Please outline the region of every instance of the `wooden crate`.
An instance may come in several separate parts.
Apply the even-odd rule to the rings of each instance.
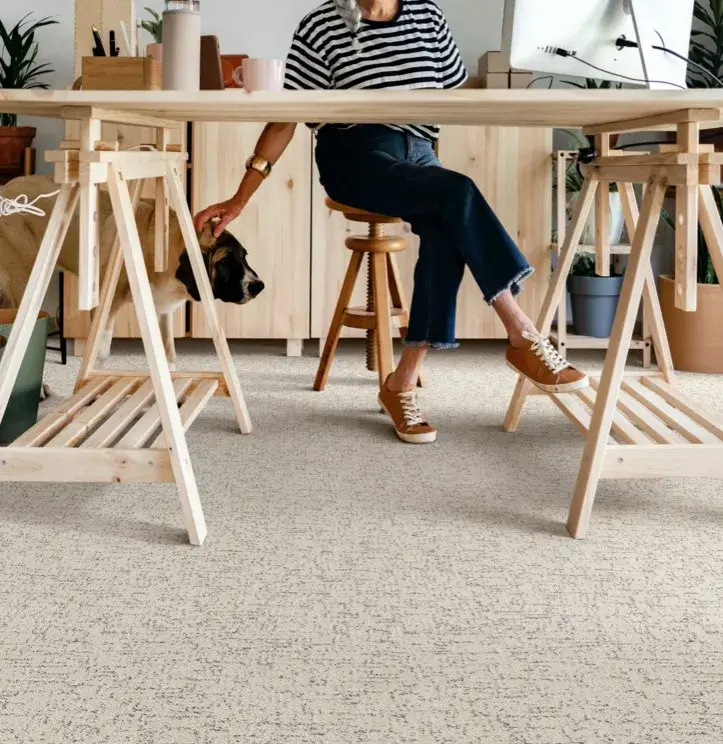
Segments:
[[[161,65],[157,60],[146,57],[82,57],[82,89],[87,90],[161,90]]]

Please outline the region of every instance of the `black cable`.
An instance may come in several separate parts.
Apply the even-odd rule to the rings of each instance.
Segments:
[[[620,78],[634,82],[641,83],[667,85],[675,87],[682,90],[688,90],[683,86],[665,81],[639,79],[623,75],[606,70],[595,65],[564,49],[557,47],[548,47],[548,53],[565,58],[570,58],[588,66],[598,71],[616,78]]]
[[[717,83],[719,87],[723,88],[723,81],[712,72],[690,58],[671,49],[667,48],[665,41],[659,31],[655,29],[655,32],[661,40],[661,45],[652,45],[652,49],[665,52],[674,56],[708,76]],[[631,41],[622,36],[616,40],[616,44],[620,49],[625,48],[632,48],[639,49],[639,43]]]
[[[526,87],[528,89],[532,87],[537,81],[550,79],[550,83],[547,89],[551,89],[554,79],[554,75],[549,75],[547,76],[543,76],[538,78],[534,78]]]
[[[662,46],[655,45],[651,48],[671,54],[691,66],[698,69],[701,72],[707,75],[718,84],[719,87],[723,88],[723,80],[722,80],[709,70],[708,70],[703,66],[695,62],[689,58],[675,51]]]

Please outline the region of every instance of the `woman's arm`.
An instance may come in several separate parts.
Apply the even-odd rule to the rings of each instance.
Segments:
[[[203,227],[208,221],[216,218],[220,220],[214,229],[214,236],[218,237],[227,226],[231,222],[239,216],[246,205],[265,178],[257,170],[250,168],[246,172],[236,192],[230,199],[210,206],[196,215],[194,222],[196,230],[200,233]],[[254,153],[258,156],[266,160],[272,165],[276,164],[292,140],[297,125],[293,123],[271,123],[266,125],[257,143]]]

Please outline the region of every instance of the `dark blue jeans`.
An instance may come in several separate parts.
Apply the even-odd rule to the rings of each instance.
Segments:
[[[316,156],[321,182],[331,198],[348,206],[403,218],[420,238],[420,250],[414,276],[414,286],[406,344],[415,346],[428,345],[434,348],[456,347],[455,328],[457,297],[465,266],[469,267],[487,302],[491,303],[507,288],[517,295],[521,282],[533,271],[473,181],[462,174],[443,168],[437,159],[431,141],[378,125],[361,125],[347,128],[325,126],[318,133]]]

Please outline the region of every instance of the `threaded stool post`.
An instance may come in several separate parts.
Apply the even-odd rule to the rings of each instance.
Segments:
[[[407,242],[403,235],[385,235],[385,225],[402,222],[397,218],[371,213],[345,206],[327,199],[327,205],[330,209],[341,212],[350,221],[367,223],[367,235],[356,235],[346,238],[346,247],[352,252],[350,261],[328,334],[314,385],[315,391],[324,389],[338,344],[342,328],[349,327],[366,331],[366,365],[368,370],[378,372],[380,388],[384,384],[386,377],[393,369],[392,328],[396,325],[403,334],[408,324],[408,311],[398,278],[393,254],[405,250]],[[366,303],[361,307],[350,307],[351,299],[366,253],[367,257]]]

